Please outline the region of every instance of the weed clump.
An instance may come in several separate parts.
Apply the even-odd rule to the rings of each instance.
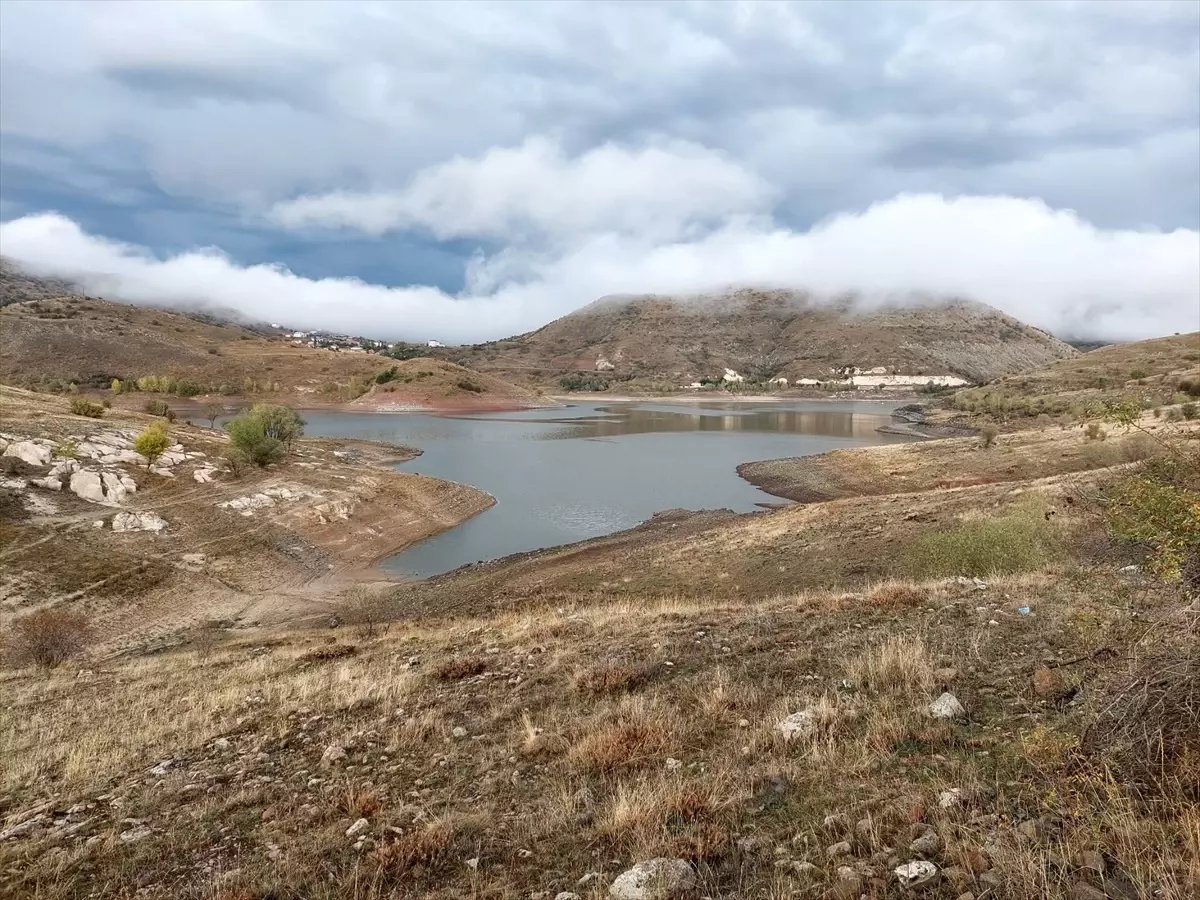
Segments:
[[[83,652],[90,641],[92,630],[86,618],[82,614],[64,609],[43,609],[23,616],[14,622],[4,640],[5,655],[10,663],[15,666],[35,665],[46,670],[55,668],[67,660]]]
[[[73,397],[70,402],[70,412],[75,415],[83,416],[91,418],[101,418],[105,412],[105,406],[94,402],[85,397]]]
[[[466,657],[450,659],[438,666],[434,673],[435,677],[443,681],[454,681],[482,674],[486,669],[486,661],[480,657]]]
[[[1055,528],[1048,519],[1043,505],[1031,503],[1006,514],[992,518],[963,522],[948,530],[918,537],[908,547],[906,566],[912,576],[923,578],[955,576],[982,577],[1029,571],[1051,560],[1055,554]]]

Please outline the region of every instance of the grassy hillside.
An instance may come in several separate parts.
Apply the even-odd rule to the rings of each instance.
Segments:
[[[1135,401],[1148,408],[1182,404],[1200,397],[1200,331],[1158,339],[1108,346],[1016,375],[1000,378],[985,385],[956,392],[944,405],[947,415],[967,414],[978,419],[1009,420],[1015,423],[1038,417],[1079,419],[1098,403],[1105,401]]]
[[[505,380],[439,359],[421,357],[394,363],[378,375],[367,393],[353,402],[353,406],[384,411],[417,408],[476,409],[522,408],[547,404],[540,392],[513,384]]]
[[[706,377],[721,377],[726,366],[755,379],[825,377],[840,366],[883,367],[905,373],[954,374],[978,382],[1076,355],[1071,347],[988,307],[963,302],[857,312],[847,304],[815,305],[805,295],[783,291],[741,290],[717,296],[689,299],[664,297],[606,298],[562,318],[532,333],[471,348],[447,351],[449,358],[486,370],[552,384],[565,374],[583,371],[617,384],[639,379],[675,388]]]

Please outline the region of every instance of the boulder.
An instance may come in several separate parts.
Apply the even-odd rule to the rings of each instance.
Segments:
[[[193,473],[193,477],[196,482],[202,484],[207,484],[213,482],[217,473],[216,468],[207,467],[196,469]]]
[[[49,490],[58,491],[62,490],[62,482],[60,478],[56,476],[45,476],[47,477],[30,480],[30,484],[44,488]]]
[[[696,888],[696,876],[693,867],[686,860],[661,857],[641,862],[619,875],[610,886],[609,895],[614,900],[669,900],[686,896]]]
[[[112,531],[117,532],[124,532],[147,531],[157,533],[167,528],[168,523],[154,512],[121,512],[114,516],[112,522]]]
[[[817,725],[815,716],[811,710],[806,709],[789,715],[776,724],[776,730],[782,734],[785,741],[789,742],[794,739],[810,737],[815,734]]]
[[[949,692],[943,692],[936,700],[929,704],[928,711],[933,718],[944,721],[960,718],[966,715],[966,711],[955,695]]]
[[[69,485],[71,491],[81,498],[90,502],[105,504],[109,502],[106,497],[104,489],[104,483],[99,472],[80,470],[72,474]]]
[[[15,457],[30,465],[39,467],[49,465],[52,457],[52,451],[50,447],[33,441],[17,441],[10,444],[4,451],[3,455],[9,457]]]

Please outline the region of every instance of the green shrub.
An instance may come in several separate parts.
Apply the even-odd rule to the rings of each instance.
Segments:
[[[1139,380],[1147,378],[1149,374],[1147,370],[1139,367],[1132,370],[1129,377],[1133,380]]]
[[[988,424],[981,429],[980,436],[981,443],[984,448],[989,448],[993,446],[999,433],[998,428],[994,425]]]
[[[1167,582],[1185,581],[1192,590],[1200,592],[1200,452],[1179,450],[1174,453],[1150,460],[1140,472],[1118,480],[1109,488],[1105,513],[1110,530],[1115,537],[1143,546],[1148,554],[1148,568]]]
[[[482,386],[468,379],[461,379],[455,382],[457,388],[468,392],[477,393],[481,393],[485,390]]]
[[[70,402],[70,412],[75,415],[83,416],[91,418],[101,418],[105,412],[105,408],[100,404],[96,403],[85,397],[73,397]]]
[[[261,419],[248,414],[231,420],[226,427],[235,450],[251,462],[260,466],[266,466],[282,457],[284,450],[282,442],[267,435],[265,425]]]
[[[167,432],[166,426],[161,423],[153,423],[143,430],[134,441],[134,450],[146,458],[148,468],[169,448],[170,442]]]
[[[1053,558],[1056,544],[1054,527],[1046,517],[1046,508],[1040,503],[1031,503],[998,517],[961,523],[948,530],[920,536],[912,542],[906,555],[906,567],[911,575],[920,578],[955,576],[984,577],[1032,570]]]
[[[381,385],[393,381],[397,376],[397,366],[392,366],[391,368],[377,374],[374,379],[375,383]]]
[[[149,414],[165,418],[169,421],[175,421],[176,415],[169,406],[166,401],[159,399],[152,399],[146,401],[143,407],[144,411]]]
[[[1193,402],[1189,402],[1181,405],[1180,412],[1183,419],[1190,420],[1197,418],[1198,411],[1197,404]]]

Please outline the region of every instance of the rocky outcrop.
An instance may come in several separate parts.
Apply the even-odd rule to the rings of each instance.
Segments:
[[[29,440],[15,441],[7,446],[2,456],[17,458],[30,465],[40,467],[50,465],[53,453],[52,448],[48,443]]]
[[[81,498],[90,502],[113,506],[120,506],[129,494],[137,491],[137,484],[131,477],[123,473],[80,469],[72,474],[69,485],[71,491]]]
[[[131,532],[146,531],[156,533],[163,531],[168,527],[168,523],[154,512],[122,512],[115,515],[112,521],[112,531],[117,532]]]

